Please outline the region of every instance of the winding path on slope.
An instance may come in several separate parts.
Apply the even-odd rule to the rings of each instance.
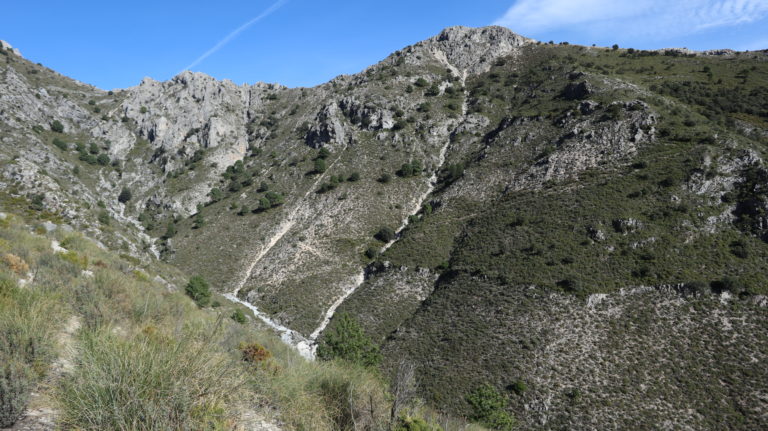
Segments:
[[[227,299],[243,305],[253,312],[256,317],[280,334],[281,340],[285,343],[296,348],[301,355],[309,359],[314,359],[314,343],[298,332],[283,325],[273,319],[253,304],[239,298],[238,294],[250,278],[255,267],[270,250],[275,246],[296,223],[296,217],[309,195],[315,190],[326,175],[342,156],[338,156],[328,167],[325,172],[316,179],[297,203],[267,242],[253,257],[241,276],[233,292],[224,295]],[[346,144],[342,151],[347,149]]]
[[[399,238],[401,233],[408,225],[411,216],[417,214],[421,209],[424,203],[434,190],[437,184],[438,178],[438,174],[445,162],[446,154],[451,142],[449,133],[448,141],[442,146],[438,156],[438,165],[434,170],[428,181],[428,186],[424,193],[415,200],[411,211],[406,214],[395,234],[395,238],[386,243],[380,250],[380,254],[383,253],[393,245]],[[354,278],[353,282],[343,295],[336,300],[326,312],[320,324],[311,334],[309,338],[312,343],[312,353],[314,357],[317,346],[316,340],[325,329],[332,319],[338,307],[362,285],[365,280],[363,268]],[[438,60],[451,70],[460,78],[461,84],[464,89],[464,96],[462,102],[462,118],[466,117],[468,93],[465,87],[465,83],[467,75],[467,71],[460,71],[448,61],[444,52],[440,51],[436,51],[432,53]]]
[[[229,300],[241,304],[251,310],[257,318],[279,333],[282,341],[295,348],[304,357],[311,360],[315,358],[317,346],[317,339],[327,327],[341,304],[359,288],[365,282],[364,267],[352,278],[344,292],[329,308],[324,314],[323,318],[317,328],[307,337],[279,323],[250,303],[239,298],[238,294],[252,274],[254,268],[261,260],[283,237],[296,224],[296,216],[301,208],[303,203],[324,177],[325,173],[319,176],[271,237],[264,247],[256,253],[243,273],[233,292],[223,295]],[[417,214],[426,200],[435,189],[438,179],[438,174],[445,162],[447,152],[451,142],[450,133],[447,142],[441,147],[438,157],[438,163],[428,181],[428,187],[418,198],[414,200],[412,210],[406,214],[395,234],[395,238],[384,245],[379,252],[383,253],[388,249],[398,240],[401,233],[408,225],[410,216]],[[468,92],[465,87],[465,83],[467,76],[466,70],[460,71],[448,61],[444,53],[440,51],[434,53],[435,57],[459,77],[464,93],[462,104],[462,118],[466,116]],[[340,156],[327,168],[326,173],[339,160]]]

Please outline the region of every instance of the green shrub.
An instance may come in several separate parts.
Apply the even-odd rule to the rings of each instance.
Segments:
[[[211,199],[211,203],[214,203],[219,201],[223,199],[224,197],[224,193],[218,188],[212,188],[210,192],[209,191],[209,195]]]
[[[748,247],[745,241],[741,240],[737,240],[730,244],[730,249],[733,254],[738,257],[744,259],[748,258],[749,254]]]
[[[319,158],[315,160],[314,165],[314,172],[317,173],[323,173],[325,172],[327,168],[325,160],[323,158]]]
[[[34,377],[29,367],[22,362],[9,356],[3,355],[0,351],[0,428],[11,427],[22,415],[26,408],[30,392],[34,385]]]
[[[318,358],[325,360],[339,359],[347,361],[367,367],[376,366],[381,362],[381,356],[378,346],[367,336],[360,325],[347,313],[341,313],[335,321],[332,330],[325,333],[321,343],[318,347],[317,352]]]
[[[111,218],[106,210],[102,210],[104,211],[100,211],[97,217],[98,221],[102,224],[106,226],[110,225],[111,219]]]
[[[109,156],[107,154],[103,153],[101,155],[100,153],[96,159],[97,163],[102,166],[106,166],[109,165],[110,161],[111,161]]]
[[[525,382],[521,380],[516,380],[507,388],[519,395],[521,395],[527,391],[527,386]]]
[[[696,280],[696,281],[687,282],[683,285],[684,293],[696,295],[705,295],[711,292],[710,286],[706,282]]]
[[[377,248],[373,247],[368,247],[365,252],[365,256],[369,259],[374,259],[379,255],[379,251]]]
[[[352,182],[356,182],[360,180],[360,176],[359,172],[353,172],[352,175],[351,173],[347,179],[347,181]]]
[[[317,156],[318,159],[324,159],[328,158],[331,154],[331,152],[326,148],[324,147],[320,149]]]
[[[472,409],[471,419],[491,429],[504,431],[511,430],[515,427],[516,421],[513,416],[506,412],[508,402],[507,398],[503,395],[494,387],[486,383],[478,388],[466,397],[466,400]]]
[[[711,285],[712,289],[717,293],[726,292],[726,291],[731,293],[737,295],[744,293],[748,291],[746,284],[741,280],[734,277],[727,276],[723,278],[712,282]]]
[[[126,203],[130,201],[132,198],[132,192],[126,187],[124,187],[118,196],[118,202],[122,203]]]
[[[97,159],[95,156],[85,153],[80,153],[79,158],[79,160],[83,161],[89,164],[94,165],[98,163]]]
[[[64,131],[64,127],[62,123],[58,120],[54,120],[50,125],[51,131],[58,133],[63,133]]]
[[[196,302],[198,306],[205,307],[209,305],[211,297],[211,291],[208,283],[202,276],[193,276],[189,281],[185,289],[185,293]]]
[[[391,182],[392,177],[391,176],[391,175],[387,173],[383,173],[377,180],[378,182],[386,184],[387,183]]]
[[[413,176],[419,176],[423,168],[421,162],[418,160],[413,160],[409,162],[402,164],[400,169],[396,172],[398,176],[406,178]]]
[[[400,120],[398,120],[393,124],[392,129],[394,131],[396,131],[404,129],[407,125],[407,122]]]
[[[246,316],[241,309],[235,309],[235,310],[230,317],[231,317],[231,319],[240,324],[246,324],[248,320]]]
[[[269,202],[271,207],[274,207],[283,204],[285,199],[284,198],[280,193],[270,191],[265,194],[266,200],[267,198]]]
[[[67,143],[57,137],[58,138],[54,138],[52,142],[54,146],[58,148],[63,151],[67,151],[68,147]]]
[[[195,216],[193,222],[193,228],[196,229],[200,229],[205,226],[205,219],[202,213],[203,212],[198,212]]]
[[[433,83],[425,92],[425,96],[429,96],[431,97],[439,95],[440,91],[439,87],[437,83]]]
[[[271,208],[272,207],[271,203],[269,199],[265,197],[263,197],[259,199],[259,207],[258,205],[259,210],[264,211]]]
[[[393,431],[444,431],[439,425],[434,425],[430,424],[422,418],[415,417],[411,417],[407,415],[402,415],[397,421],[394,426]]]
[[[43,211],[45,207],[44,206],[44,195],[42,194],[35,194],[30,197],[30,203],[29,208],[35,211]]]
[[[373,236],[378,240],[386,243],[391,241],[395,239],[396,234],[391,228],[387,227],[383,227]]]
[[[163,238],[167,240],[168,239],[172,238],[176,235],[177,231],[177,229],[173,220],[172,220],[168,222],[167,226],[166,231],[163,236]]]

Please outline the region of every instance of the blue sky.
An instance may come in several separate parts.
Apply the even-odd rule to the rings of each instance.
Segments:
[[[117,2],[101,1],[12,1],[3,5],[4,24],[0,29],[0,37],[20,49],[26,57],[76,79],[105,89],[122,88],[138,84],[145,75],[163,81],[187,67],[238,83],[263,81],[295,86],[314,86],[342,73],[354,73],[405,46],[431,36],[450,25],[482,26],[496,23],[538,40],[607,46],[617,43],[622,46],[649,49],[666,47],[760,49],[768,48],[768,0],[420,0],[379,2],[360,0],[219,0],[213,7],[212,2],[168,0]]]

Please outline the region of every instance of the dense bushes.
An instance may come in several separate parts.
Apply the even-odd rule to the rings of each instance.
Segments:
[[[63,133],[64,131],[64,127],[62,123],[58,120],[54,120],[50,125],[51,132],[52,131],[58,133]]]
[[[211,293],[210,288],[206,280],[200,276],[194,276],[189,281],[185,288],[186,294],[196,302],[198,306],[205,307],[209,305],[211,297]]]
[[[375,238],[383,242],[389,242],[395,239],[396,235],[396,234],[391,228],[387,227],[383,227],[375,234]]]
[[[268,191],[263,197],[259,199],[259,203],[258,208],[261,212],[271,208],[278,206],[284,203],[284,197],[279,193],[271,191]]]
[[[325,172],[327,168],[326,164],[325,159],[319,158],[314,161],[314,168],[313,172],[316,173],[320,174]]]
[[[336,318],[331,331],[326,331],[321,343],[318,347],[317,352],[318,357],[323,360],[340,359],[364,366],[377,366],[381,360],[379,349],[365,333],[360,325],[347,313],[342,313]]]
[[[499,393],[497,389],[489,384],[484,384],[468,395],[466,399],[472,410],[471,420],[472,419],[489,428],[502,431],[512,430],[516,424],[516,420],[505,410],[507,406],[508,402],[505,396]]]
[[[236,309],[233,313],[232,312],[231,319],[240,324],[244,324],[247,323],[247,318],[241,309]]]
[[[433,425],[420,418],[416,418],[405,415],[398,419],[392,431],[442,431],[441,427],[437,425]]]
[[[131,190],[126,187],[124,187],[118,196],[118,202],[122,203],[126,203],[130,201],[132,198],[132,194]]]
[[[407,163],[402,164],[401,168],[397,171],[397,175],[401,177],[406,178],[414,176],[419,176],[421,173],[423,168],[421,162],[418,160],[414,160]]]
[[[28,402],[29,394],[33,387],[33,377],[28,365],[22,363],[16,359],[0,354],[0,427],[11,427],[22,415]]]
[[[52,142],[52,144],[58,148],[63,151],[67,151],[68,150],[68,146],[65,141],[62,140],[58,138],[54,138]]]

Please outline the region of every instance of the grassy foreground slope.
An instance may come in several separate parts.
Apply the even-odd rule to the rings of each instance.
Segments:
[[[39,223],[27,224],[21,218],[3,212],[0,216],[0,416],[0,426],[33,426],[51,422],[61,429],[103,430],[108,429],[252,429],[271,422],[271,429],[344,430],[348,429],[389,430],[392,402],[386,386],[375,373],[347,362],[308,362],[269,333],[255,329],[253,321],[242,325],[230,318],[235,308],[227,304],[204,310],[162,278],[180,281],[182,273],[156,262],[139,267],[99,247],[81,234]],[[465,425],[445,419],[446,429],[468,429]]]

